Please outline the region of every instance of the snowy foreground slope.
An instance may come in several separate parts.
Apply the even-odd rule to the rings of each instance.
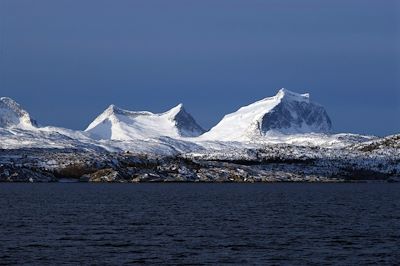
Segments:
[[[0,98],[0,181],[55,181],[65,178],[72,178],[83,181],[104,182],[189,181],[220,182],[317,181],[337,181],[366,179],[397,180],[400,173],[400,134],[383,138],[350,134],[331,134],[332,123],[323,107],[311,101],[309,94],[299,94],[282,89],[275,95],[244,107],[233,113],[226,116],[213,128],[205,133],[192,116],[180,105],[164,113],[138,112],[124,110],[112,105],[96,118],[84,132],[55,127],[42,127],[18,104],[10,98]]]

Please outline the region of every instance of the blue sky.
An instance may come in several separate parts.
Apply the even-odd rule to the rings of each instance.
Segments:
[[[333,1],[303,0],[238,1],[234,0],[169,1],[79,0],[0,0],[0,95],[15,98],[41,123],[77,129],[83,129],[111,103],[132,110],[164,111],[181,102],[203,127],[209,128],[218,122],[224,115],[256,100],[273,95],[282,87],[299,92],[310,92],[313,99],[326,107],[336,131],[383,135],[400,132],[400,6],[397,0],[337,0]]]

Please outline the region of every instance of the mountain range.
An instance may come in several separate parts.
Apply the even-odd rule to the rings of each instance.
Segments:
[[[233,113],[227,115],[214,127],[206,132],[185,109],[181,104],[163,113],[158,114],[145,111],[131,111],[122,109],[112,104],[103,112],[83,131],[76,131],[53,127],[40,127],[36,121],[17,103],[12,99],[4,97],[0,99],[0,128],[10,132],[32,131],[38,133],[57,133],[78,141],[83,139],[87,142],[106,141],[147,141],[169,138],[180,141],[197,142],[213,141],[226,142],[246,142],[259,140],[263,141],[268,140],[270,136],[282,135],[283,139],[294,134],[330,134],[332,127],[332,123],[325,109],[320,105],[311,101],[309,94],[298,94],[282,88],[275,96],[266,98],[244,107]]]
[[[332,123],[324,107],[312,101],[309,94],[299,94],[282,88],[273,97],[268,97],[243,107],[232,113],[228,114],[216,125],[207,131],[202,128],[181,104],[163,113],[154,113],[146,111],[130,111],[111,105],[82,131],[50,126],[41,126],[31,115],[12,99],[4,97],[0,99],[0,181],[27,181],[30,177],[34,181],[58,181],[61,176],[91,181],[130,182],[163,181],[203,181],[207,182],[226,181],[254,182],[263,181],[317,181],[352,180],[362,178],[397,180],[400,173],[400,134],[383,138],[345,133],[333,133]]]

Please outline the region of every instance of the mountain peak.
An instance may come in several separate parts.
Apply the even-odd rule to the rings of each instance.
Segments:
[[[287,99],[301,101],[309,101],[310,97],[310,94],[308,93],[300,94],[289,90],[284,88],[281,88],[277,93],[275,97],[281,99]]]
[[[20,105],[14,100],[12,98],[6,97],[0,97],[0,102],[2,105],[3,106],[8,106],[9,108],[16,109],[22,109]]]
[[[105,114],[107,116],[122,114],[124,114],[128,111],[126,111],[113,104],[112,104],[102,113]]]
[[[213,128],[202,136],[206,139],[243,141],[241,140],[251,140],[255,138],[264,136],[269,132],[275,131],[286,134],[297,133],[325,133],[331,131],[331,122],[326,112],[323,107],[310,101],[310,94],[301,94],[290,91],[286,89],[280,89],[275,96],[265,98],[249,105],[241,108],[235,112],[227,115]]]
[[[114,111],[115,109],[119,109],[116,105],[113,104],[109,105],[110,106],[106,109],[109,110]]]
[[[13,127],[32,128],[37,126],[37,122],[30,117],[29,113],[22,108],[17,102],[12,99],[8,97],[0,97],[0,127],[4,128]]]
[[[172,108],[166,112],[164,114],[168,115],[172,117],[174,117],[180,113],[181,112],[186,112],[182,103],[179,103],[178,105]]]
[[[113,113],[116,114],[126,113],[127,112],[131,112],[126,110],[125,110],[113,104],[112,104],[104,111],[111,114]]]
[[[152,137],[162,137],[164,136],[176,138],[183,137],[193,137],[201,135],[204,131],[196,122],[191,115],[185,111],[181,103],[168,111],[163,113],[157,114],[145,111],[132,111],[124,110],[112,104],[90,124],[86,130],[95,136],[102,139],[128,140],[135,139],[146,139]]]
[[[117,105],[112,104],[110,105],[109,105],[107,109],[104,111],[110,114],[117,112],[121,109],[116,106]]]
[[[165,113],[164,114],[168,116],[170,120],[174,122],[176,127],[178,130],[180,136],[187,137],[195,137],[200,135],[204,133],[206,131],[200,126],[199,126],[192,116],[184,109],[182,102],[175,107],[171,109]]]

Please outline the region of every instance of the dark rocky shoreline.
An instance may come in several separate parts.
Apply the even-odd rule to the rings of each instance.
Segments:
[[[342,160],[321,158],[303,159],[284,157],[271,160],[261,160],[253,158],[240,160],[190,158],[186,156],[175,156],[165,157],[126,153],[111,153],[88,150],[89,151],[62,149],[20,149],[16,150],[0,150],[0,182],[58,182],[64,179],[82,182],[104,182],[127,183],[158,182],[235,182],[239,183],[272,182],[336,182],[395,181],[399,180],[396,172],[379,171],[355,164],[346,158]]]

